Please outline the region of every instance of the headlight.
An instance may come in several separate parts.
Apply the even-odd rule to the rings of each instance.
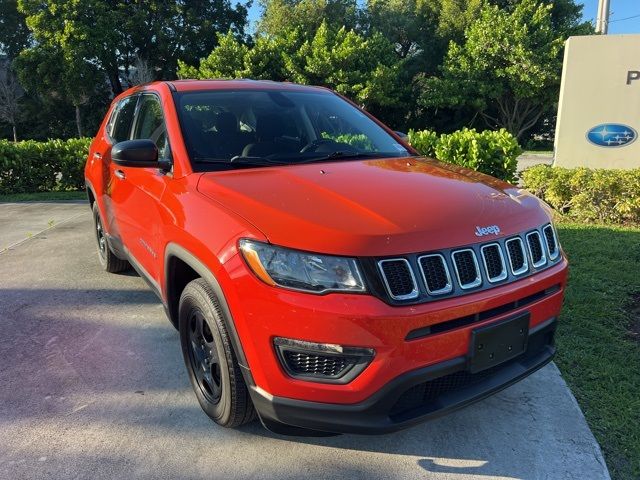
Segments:
[[[322,293],[330,291],[364,292],[366,289],[355,259],[335,256],[322,255],[298,251],[246,239],[242,239],[239,244],[245,259],[255,274],[267,284],[315,293]]]

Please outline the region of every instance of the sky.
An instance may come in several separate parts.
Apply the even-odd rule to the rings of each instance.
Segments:
[[[640,33],[640,0],[610,0],[610,15],[609,34],[624,33]],[[578,0],[577,3],[583,4],[583,16],[584,20],[594,23],[597,15],[598,0]],[[256,0],[254,1],[249,13],[249,19],[253,24],[260,15],[260,9]]]

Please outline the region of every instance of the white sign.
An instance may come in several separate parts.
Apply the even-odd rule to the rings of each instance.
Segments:
[[[592,168],[640,168],[640,142],[638,138],[640,131],[640,35],[595,35],[571,37],[566,43],[555,140],[555,165],[567,167],[585,166]]]

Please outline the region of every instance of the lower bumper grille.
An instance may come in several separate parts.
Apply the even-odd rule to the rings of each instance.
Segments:
[[[546,327],[529,335],[527,351],[514,359],[504,363],[473,374],[466,370],[462,370],[415,385],[402,393],[389,412],[389,416],[393,421],[400,422],[419,415],[422,410],[438,404],[440,398],[449,393],[481,383],[493,376],[513,363],[520,362],[524,358],[531,358],[536,356],[548,346],[554,343],[555,326],[552,328]]]

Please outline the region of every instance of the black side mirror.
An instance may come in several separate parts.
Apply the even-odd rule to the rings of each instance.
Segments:
[[[146,139],[132,140],[120,142],[112,146],[111,153],[111,158],[116,164],[129,167],[154,168],[160,168],[158,160],[159,153],[157,147],[153,141]]]

